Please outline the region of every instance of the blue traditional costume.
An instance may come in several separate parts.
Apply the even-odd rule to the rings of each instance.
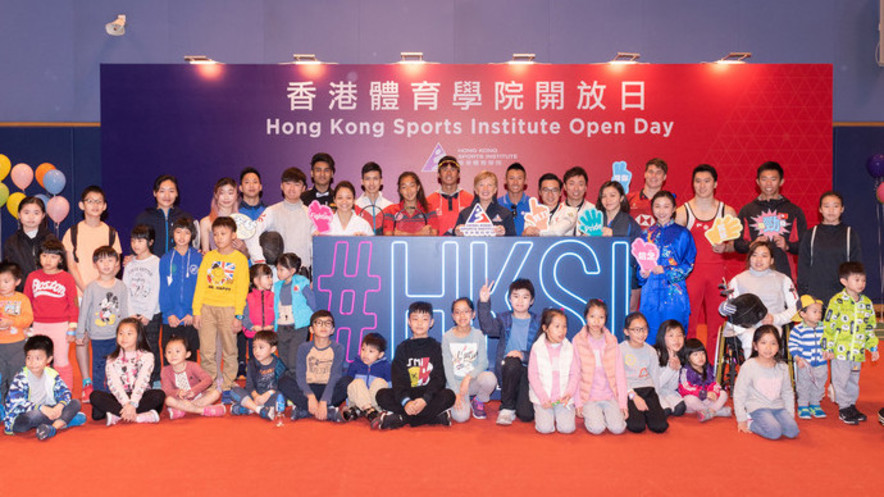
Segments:
[[[665,225],[654,224],[642,233],[641,238],[647,242],[653,242],[659,249],[658,265],[662,266],[665,271],[661,274],[651,273],[647,279],[638,274],[639,283],[642,287],[640,310],[645,316],[649,325],[648,342],[654,342],[661,322],[670,319],[676,319],[687,329],[690,312],[690,305],[685,282],[693,267],[696,255],[696,248],[693,238],[687,229],[671,221]]]

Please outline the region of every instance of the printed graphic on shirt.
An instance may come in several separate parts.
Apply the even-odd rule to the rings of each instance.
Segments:
[[[207,278],[210,288],[230,290],[236,268],[236,264],[231,262],[218,261],[214,261],[207,272]]]
[[[54,280],[44,281],[34,278],[32,285],[33,296],[36,297],[44,296],[46,297],[63,299],[66,294],[66,288],[62,283]]]
[[[421,358],[408,358],[408,369],[411,385],[412,388],[424,386],[428,384],[430,380],[430,376],[433,369],[433,365],[430,361],[430,357],[425,357]]]
[[[474,367],[474,363],[478,361],[478,343],[450,343],[449,348],[452,358],[452,363],[454,375],[459,378],[465,377],[471,373]]]
[[[131,277],[129,280],[129,286],[130,295],[134,301],[143,302],[149,298],[154,280],[152,271],[145,267],[136,267],[131,269],[127,269],[130,273]]]
[[[331,373],[331,368],[334,361],[334,353],[331,347],[321,350],[312,348],[308,354],[306,362],[306,379],[308,384],[327,384]]]
[[[113,292],[107,292],[105,297],[100,301],[96,314],[95,324],[101,327],[114,325],[117,320],[120,310],[119,299]]]
[[[15,316],[19,316],[21,313],[21,301],[4,301],[2,311],[3,315],[11,317]]]

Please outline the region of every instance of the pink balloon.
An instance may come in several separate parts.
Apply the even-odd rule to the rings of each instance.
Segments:
[[[46,206],[47,215],[57,224],[61,223],[65,219],[68,214],[70,209],[70,205],[67,199],[61,196],[54,196],[49,201]]]
[[[26,189],[31,183],[33,181],[34,175],[33,171],[30,166],[24,163],[18,163],[12,169],[10,175],[14,184],[22,191]]]

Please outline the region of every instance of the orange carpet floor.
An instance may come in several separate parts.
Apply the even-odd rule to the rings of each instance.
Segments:
[[[497,402],[489,403],[489,419],[448,427],[405,428],[392,432],[370,431],[365,420],[343,425],[306,420],[287,422],[281,427],[257,417],[200,418],[190,415],[172,423],[165,413],[159,425],[106,425],[90,421],[84,426],[66,431],[42,444],[31,434],[0,438],[0,496],[9,497],[40,495],[76,496],[135,495],[325,495],[441,496],[446,495],[796,495],[880,495],[884,449],[884,428],[877,421],[877,410],[884,406],[884,365],[867,365],[862,374],[859,407],[870,420],[856,427],[838,421],[836,407],[826,399],[822,405],[829,415],[826,420],[798,421],[802,431],[797,440],[771,442],[754,435],[738,433],[734,419],[716,419],[701,425],[693,415],[672,419],[669,431],[659,436],[652,433],[592,436],[581,428],[573,435],[538,435],[529,423],[500,428],[494,424]]]

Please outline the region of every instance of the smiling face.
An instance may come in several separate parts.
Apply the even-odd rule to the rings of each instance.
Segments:
[[[751,253],[749,260],[749,267],[756,271],[764,271],[770,268],[772,264],[772,256],[770,250],[765,246],[759,246]]]
[[[176,248],[185,248],[189,247],[191,241],[192,235],[190,230],[185,228],[176,228],[173,232],[173,238]]]
[[[713,198],[717,184],[712,175],[712,174],[707,171],[699,171],[694,176],[692,185],[695,196],[699,198]]]
[[[166,210],[173,206],[178,197],[178,189],[174,182],[170,180],[167,180],[162,182],[154,193],[158,208]]]
[[[471,327],[471,323],[475,316],[475,312],[470,307],[465,300],[459,300],[453,305],[452,316],[455,323],[459,328],[466,329]]]
[[[282,183],[281,184],[281,189],[285,200],[291,203],[300,202],[300,198],[305,189],[304,183],[300,181],[287,181]]]
[[[507,191],[514,197],[518,197],[524,191],[526,178],[524,172],[516,169],[513,169],[506,172],[506,177],[505,179]]]
[[[542,203],[549,208],[553,208],[558,204],[561,194],[561,189],[557,180],[543,180],[540,185],[540,195]]]
[[[587,190],[586,181],[581,175],[576,175],[571,177],[566,181],[564,186],[567,198],[572,205],[576,205],[583,201]]]
[[[218,206],[222,211],[228,212],[232,210],[237,200],[237,190],[233,185],[225,184],[216,190],[215,195],[215,199]]]
[[[534,303],[534,299],[528,289],[521,288],[513,290],[510,294],[509,299],[513,312],[522,313],[526,313]]]
[[[609,215],[609,219],[613,213],[615,215],[619,212],[621,205],[622,197],[616,187],[610,186],[604,188],[601,195],[601,200],[602,206]]]
[[[182,364],[190,355],[183,343],[179,339],[174,341],[171,341],[167,344],[165,352],[165,358],[170,365],[175,366]]]
[[[382,185],[382,177],[380,171],[370,171],[362,175],[362,185],[366,193],[373,197],[379,193]]]
[[[324,338],[328,338],[335,332],[334,322],[333,318],[327,316],[315,318],[310,326],[310,330],[314,337]]]
[[[354,193],[348,188],[341,188],[339,187],[335,196],[334,200],[338,211],[342,211],[345,213],[352,211],[354,203]]]
[[[652,164],[647,166],[644,175],[645,186],[652,191],[657,191],[661,189],[666,179],[666,174],[662,168],[654,164]]]
[[[444,188],[445,187],[454,188],[459,182],[459,168],[449,162],[438,168],[438,177],[440,185]]]
[[[495,177],[484,177],[475,184],[476,195],[481,203],[488,203],[495,199],[497,189],[497,182]]]
[[[779,347],[777,338],[771,333],[764,333],[757,341],[753,343],[753,349],[758,350],[758,356],[767,360],[773,360],[778,353]]]
[[[669,328],[665,333],[664,338],[664,342],[667,349],[671,354],[677,353],[679,351],[684,347],[685,335],[682,329],[678,328]]]
[[[663,225],[667,224],[672,218],[675,211],[675,206],[669,198],[664,197],[660,197],[653,201],[652,209],[654,216],[658,223],[658,224]]]
[[[756,182],[760,190],[762,198],[767,199],[777,198],[779,196],[780,190],[783,184],[783,180],[778,171],[772,170],[765,170],[757,177]]]
[[[644,344],[648,335],[649,330],[647,321],[641,318],[637,318],[630,323],[629,327],[624,329],[624,334],[628,337],[630,345],[634,346],[640,346]]]
[[[262,186],[261,181],[257,174],[249,172],[243,176],[239,188],[240,192],[242,192],[244,198],[251,199],[257,199],[262,191]]]

